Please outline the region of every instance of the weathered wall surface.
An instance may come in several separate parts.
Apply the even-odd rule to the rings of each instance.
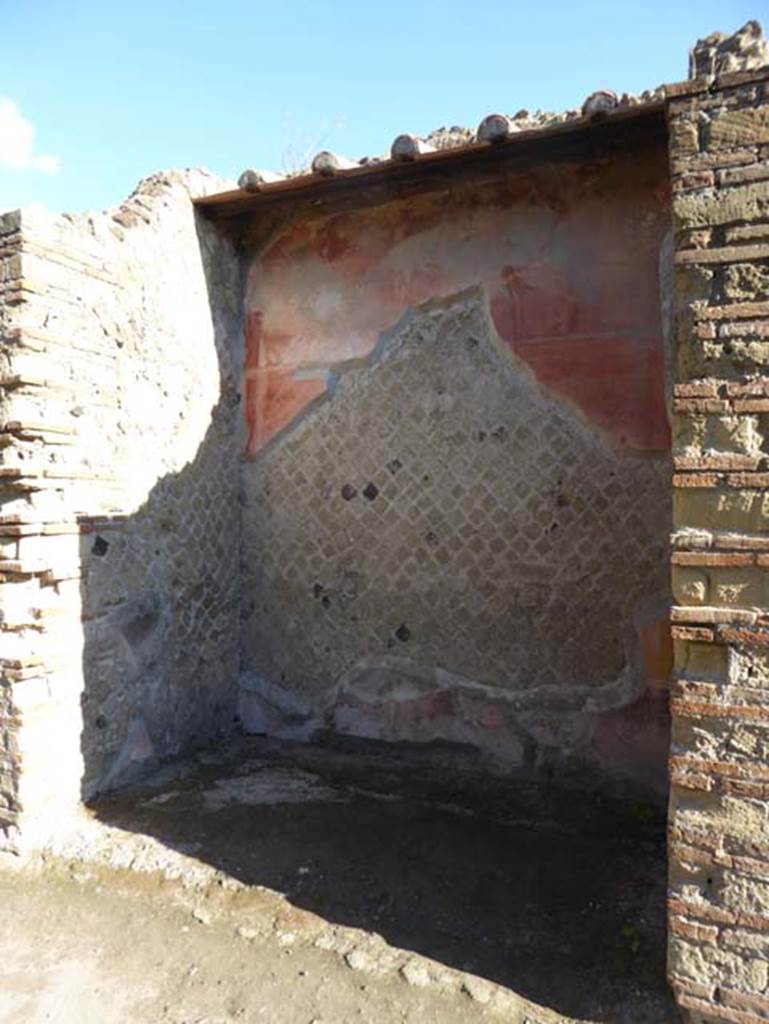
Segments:
[[[757,1023],[769,1019],[769,637],[767,630],[769,531],[767,416],[769,409],[769,69],[690,83],[669,105],[676,238],[675,327],[677,354],[673,583],[676,677],[674,682],[670,825],[670,974],[680,1002],[692,1022]]]
[[[237,668],[238,431],[237,382],[242,337],[240,271],[230,246],[195,218],[189,196],[222,185],[215,178],[195,173],[149,178],[122,208],[97,217],[21,217],[12,294],[6,294],[2,342],[3,375],[0,515],[3,688],[17,735],[15,754],[28,795],[13,806],[42,833],[49,826],[44,804],[56,814],[95,792],[123,782],[162,758],[231,729]]]
[[[666,748],[666,631],[669,474],[659,282],[660,247],[669,226],[665,149],[651,144],[635,153],[456,183],[451,190],[362,210],[296,220],[278,231],[253,262],[248,279],[245,387],[248,434],[244,518],[244,718],[253,728],[318,727],[388,739],[448,739],[473,743],[520,770],[616,780],[630,777],[664,791]]]
[[[661,378],[663,370],[659,305],[658,262],[660,241],[667,228],[668,186],[663,146],[651,144],[612,158],[541,166],[529,173],[498,170],[491,178],[458,180],[451,188],[381,207],[293,221],[269,243],[251,269],[247,299],[246,410],[249,428],[248,452],[254,454],[325,388],[325,368],[370,354],[380,333],[395,323],[406,308],[483,283],[497,334],[514,355],[528,364],[540,381],[575,407],[620,448],[653,454],[670,449]]]

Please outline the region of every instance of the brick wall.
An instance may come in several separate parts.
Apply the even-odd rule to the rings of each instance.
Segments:
[[[19,666],[11,659],[11,655],[3,652],[0,664],[0,775],[0,844],[8,841],[16,834],[19,810],[19,789],[18,734],[20,719],[12,699],[12,680],[8,673],[18,671]],[[13,329],[13,322],[20,296],[21,262],[21,244],[20,214],[14,213],[0,216],[0,338],[6,339]],[[10,373],[10,366],[3,346],[0,350],[0,372],[4,377]],[[7,419],[7,395],[4,389],[0,389],[0,418]],[[4,594],[8,576],[0,572],[0,594]],[[5,600],[0,610],[4,624],[6,619]],[[0,478],[0,490],[4,488],[4,472]]]
[[[45,838],[84,797],[134,778],[160,760],[232,729],[237,658],[236,574],[238,539],[237,490],[238,413],[235,377],[241,333],[240,269],[230,245],[196,221],[189,196],[220,187],[218,180],[195,173],[154,176],[119,208],[98,216],[9,215],[2,220],[2,312],[0,402],[0,608],[3,720],[10,774],[3,774],[9,843],[20,812],[26,842]]]
[[[757,1023],[769,1019],[769,577],[769,437],[769,68],[763,72],[735,73],[669,90],[670,147],[676,251],[674,326],[677,354],[675,376],[673,609],[675,649],[670,825],[670,974],[679,1002],[693,1022]]]

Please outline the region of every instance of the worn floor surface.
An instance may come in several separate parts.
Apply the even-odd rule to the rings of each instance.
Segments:
[[[88,884],[62,878],[20,885],[7,877],[0,881],[1,918],[0,1019],[4,1024],[223,1024],[232,1022],[276,1024],[361,1024],[369,1022],[496,1020],[470,999],[413,987],[395,977],[371,978],[346,966],[333,954],[303,942],[282,946],[280,939],[238,934],[227,916],[209,920],[201,909],[202,922],[159,887],[123,886],[116,893],[105,878]]]
[[[396,756],[373,757],[362,769],[360,757],[249,740],[220,755],[204,757],[178,775],[166,772],[150,787],[100,803],[75,837],[61,844],[48,865],[0,872],[0,1023],[5,1024],[213,1024],[261,1020],[282,1024],[498,1021],[538,1024],[576,1020],[600,1024],[667,1024],[676,1020],[664,976],[665,859],[658,826],[637,811],[638,829],[611,828],[612,814],[590,814],[577,801],[559,823],[532,827],[502,786],[481,806],[460,788],[451,806],[438,798],[427,769],[409,780]]]

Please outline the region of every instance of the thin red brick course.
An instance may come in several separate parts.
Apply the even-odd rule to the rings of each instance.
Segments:
[[[747,875],[764,879],[769,879],[769,860],[759,860],[754,858],[742,857],[732,857],[732,865],[735,871]]]
[[[673,411],[677,413],[722,413],[730,411],[731,405],[727,400],[714,398],[707,398],[699,399],[692,398],[688,399],[674,399],[673,404]]]
[[[769,782],[769,765],[750,761],[746,762],[725,761],[713,760],[686,755],[674,755],[669,759],[672,768],[712,773],[735,778],[763,779]]]
[[[716,945],[719,933],[717,927],[710,925],[703,925],[697,922],[690,921],[684,918],[675,916],[670,919],[669,926],[671,931],[675,934],[705,944],[712,945]]]
[[[718,626],[718,638],[721,642],[738,644],[742,644],[750,646],[769,646],[769,633],[763,631],[743,629],[724,626]]]
[[[721,247],[706,249],[688,249],[678,252],[675,256],[674,262],[678,265],[728,263],[739,261],[748,261],[769,258],[769,245],[756,244],[743,246],[727,247]]]
[[[707,698],[714,697],[718,694],[719,688],[716,684],[698,681],[693,681],[682,679],[674,679],[671,684],[671,695],[675,696],[688,697],[703,697]]]
[[[759,721],[769,721],[769,707],[711,703],[700,701],[692,701],[674,697],[671,701],[671,710],[685,717],[707,717],[730,718]]]
[[[714,630],[702,627],[673,626],[671,629],[671,634],[674,640],[683,640],[709,642],[714,641],[715,637]]]
[[[684,566],[719,566],[726,567],[749,566],[755,563],[755,557],[751,554],[738,552],[689,552],[675,551],[671,557],[671,563]]]
[[[672,481],[674,488],[712,488],[718,485],[720,478],[716,473],[703,472],[695,474],[674,474]]]
[[[674,896],[668,899],[668,907],[670,914],[684,917],[688,919],[694,918],[717,924],[734,925],[738,923],[738,915],[730,910],[712,903],[708,903],[704,901],[687,901]]]
[[[725,1005],[737,1009],[764,1013],[764,1019],[769,1019],[769,997],[754,993],[747,993],[732,989],[719,986],[718,995]]]
[[[707,379],[675,384],[673,390],[674,395],[678,398],[714,398],[718,396],[718,385],[716,381]]]
[[[748,148],[731,152],[705,153],[695,154],[689,157],[676,159],[672,164],[674,173],[685,173],[689,171],[705,169],[718,169],[755,163],[758,157],[754,150]]]
[[[733,408],[736,413],[762,413],[769,412],[769,398],[761,398],[757,399],[739,399],[734,401]]]
[[[698,311],[701,318],[708,320],[720,320],[738,318],[758,318],[769,316],[769,302],[757,302],[737,302],[727,305],[703,307]]]
[[[716,988],[714,984],[701,984],[689,979],[683,979],[679,977],[673,976],[670,981],[675,991],[707,1000],[711,1000],[715,998],[715,994]]]
[[[704,169],[685,172],[675,179],[671,188],[674,193],[682,193],[712,187],[715,182],[715,175],[713,171]]]
[[[749,487],[764,489],[769,488],[769,473],[756,473],[745,472],[741,473],[735,473],[727,475],[727,481],[730,486],[741,488],[751,488]]]

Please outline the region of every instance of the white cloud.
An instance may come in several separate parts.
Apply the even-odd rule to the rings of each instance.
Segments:
[[[59,171],[60,162],[58,157],[50,154],[39,154],[35,152],[35,126],[24,117],[16,104],[10,98],[0,96],[0,168],[24,171],[36,171],[52,175]]]

